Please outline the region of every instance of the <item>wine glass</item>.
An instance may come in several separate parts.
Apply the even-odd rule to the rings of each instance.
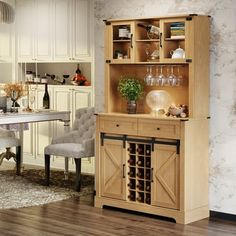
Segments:
[[[171,72],[168,78],[169,80],[170,87],[171,86],[176,86],[177,80],[177,78],[175,74],[174,73],[174,66],[171,67]]]
[[[150,53],[150,46],[151,45],[147,44],[145,49],[146,57],[146,61],[149,61]]]
[[[182,85],[183,81],[183,77],[180,73],[180,67],[178,67],[177,72],[176,86],[178,86]]]
[[[170,68],[168,65],[166,68],[166,76],[163,83],[164,86],[169,86],[170,84],[169,80],[170,72]]]
[[[29,100],[31,110],[33,107],[33,105],[35,101],[35,91],[33,90],[32,89],[29,95]]]
[[[153,79],[152,70],[152,66],[147,66],[147,73],[144,78],[144,80],[147,85],[151,85],[152,83],[152,79],[153,81],[152,77]]]
[[[17,99],[18,101],[19,96],[19,92],[15,90],[12,90],[10,94],[11,99],[13,103],[12,104],[12,110],[13,112],[17,112],[16,103]]]
[[[159,68],[160,67],[156,66],[156,73],[154,77],[154,84],[156,85],[160,85],[159,76]]]
[[[163,73],[163,66],[160,66],[160,73],[158,77],[158,81],[157,79],[158,83],[159,86],[164,86],[165,82],[165,77]]]
[[[149,83],[150,86],[154,86],[156,82],[156,79],[152,72],[152,67],[154,66],[150,66],[150,73],[151,77]]]

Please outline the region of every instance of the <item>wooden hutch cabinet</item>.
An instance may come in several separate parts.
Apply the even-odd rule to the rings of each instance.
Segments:
[[[95,207],[101,207],[105,205],[169,217],[174,219],[179,223],[186,224],[209,216],[208,201],[208,152],[209,86],[209,16],[193,15],[188,15],[161,17],[144,19],[114,20],[105,21],[105,61],[105,90],[106,112],[97,115],[96,132],[96,186]],[[151,71],[153,77],[163,74],[167,77],[172,73],[181,78],[181,84],[163,84],[157,83],[145,85],[145,95],[138,103],[137,114],[126,114],[126,101],[120,95],[117,89],[119,79],[125,75],[132,75],[142,80]],[[153,115],[145,100],[147,93],[153,90],[164,90],[170,95],[172,104],[184,104],[187,108],[186,117],[181,117],[162,115]],[[158,33],[154,33],[143,26],[148,25],[156,26]],[[182,54],[173,55],[180,47]]]

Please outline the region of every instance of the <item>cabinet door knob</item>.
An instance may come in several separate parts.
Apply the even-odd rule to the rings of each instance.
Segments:
[[[117,124],[116,123],[116,127],[119,127],[121,125]]]
[[[151,179],[150,179],[152,183],[153,181],[153,168],[151,168]]]
[[[125,164],[123,164],[123,172],[122,175],[123,173],[123,178],[125,178]]]
[[[155,129],[160,130],[160,128],[158,127]]]
[[[159,43],[160,41],[160,45],[159,45],[161,49],[162,47],[162,33],[160,33],[159,41],[160,39]]]

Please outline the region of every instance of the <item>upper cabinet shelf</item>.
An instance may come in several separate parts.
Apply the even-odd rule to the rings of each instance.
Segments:
[[[84,62],[91,60],[91,42],[90,44],[91,36],[90,18],[91,6],[90,1],[84,0],[56,0],[58,1],[50,0],[17,0],[16,4],[17,48],[17,62]]]
[[[144,96],[153,90],[164,90],[169,93],[173,104],[180,104],[188,107],[188,117],[193,118],[209,116],[208,98],[209,96],[209,82],[208,78],[209,74],[209,16],[177,16],[179,17],[154,18],[150,19],[114,20],[107,23],[105,29],[106,36],[105,48],[106,70],[107,79],[106,90],[107,97],[106,110],[109,113],[125,113],[127,105],[126,100],[121,97],[117,89],[120,78],[125,75],[132,75],[145,82]],[[138,101],[138,113],[143,114],[149,114],[150,110],[147,105],[145,99]]]
[[[107,21],[106,34],[107,45],[109,45],[106,50],[106,59],[114,63],[141,63],[145,62],[150,63],[175,63],[179,62],[180,63],[191,62],[193,58],[193,45],[195,42],[194,34],[198,34],[198,27],[195,27],[198,16],[183,16],[179,17],[174,17],[160,18],[119,21]]]

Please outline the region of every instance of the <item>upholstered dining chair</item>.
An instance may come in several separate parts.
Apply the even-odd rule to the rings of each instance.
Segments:
[[[81,181],[81,158],[88,157],[94,157],[94,152],[95,146],[94,148],[95,130],[95,124],[94,107],[88,107],[86,108],[81,108],[76,111],[76,117],[73,126],[72,130],[64,135],[53,139],[51,144],[45,147],[44,151],[45,157],[45,177],[46,185],[49,185],[50,181],[50,155],[61,156],[68,158],[74,158],[76,167],[76,180],[75,187],[76,191],[80,191]]]
[[[12,157],[15,159],[16,163],[16,174],[19,175],[20,175],[21,154],[21,149],[20,140],[17,138],[16,137],[14,131],[7,130],[0,127],[0,149],[5,149],[6,147],[6,152],[0,154],[0,165],[1,165],[4,158],[9,159]],[[12,153],[10,150],[11,147],[16,147],[16,154]]]

